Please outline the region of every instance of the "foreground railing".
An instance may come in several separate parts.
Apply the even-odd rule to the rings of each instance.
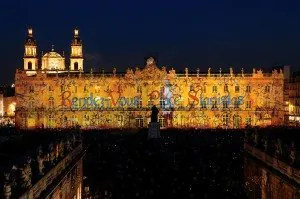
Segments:
[[[81,142],[77,147],[73,150],[63,159],[54,167],[47,173],[35,184],[24,194],[19,198],[25,199],[28,198],[39,198],[39,197],[43,191],[45,191],[50,184],[65,170],[76,157],[81,154],[83,149],[82,144]]]
[[[273,157],[269,155],[263,151],[259,149],[254,147],[247,143],[245,143],[244,146],[245,151],[249,153],[251,155],[260,160],[269,166],[275,169],[280,172],[280,173],[297,182],[298,183],[300,183],[300,170],[291,166],[275,157]]]

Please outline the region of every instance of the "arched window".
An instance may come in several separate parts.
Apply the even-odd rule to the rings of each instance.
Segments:
[[[27,66],[28,70],[32,70],[32,62],[28,62],[28,68]]]
[[[78,62],[75,62],[74,65],[74,70],[78,70]]]

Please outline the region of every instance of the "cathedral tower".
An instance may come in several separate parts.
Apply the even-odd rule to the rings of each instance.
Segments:
[[[71,46],[70,64],[70,70],[72,71],[76,71],[83,70],[83,57],[82,46],[82,42],[79,36],[79,30],[77,29],[74,30],[74,35]]]
[[[32,28],[29,28],[28,30],[28,34],[25,43],[24,61],[24,70],[37,70],[38,68],[37,48],[37,46],[36,41],[33,36],[33,32]]]

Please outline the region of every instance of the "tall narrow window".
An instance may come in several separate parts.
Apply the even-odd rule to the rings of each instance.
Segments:
[[[217,93],[217,86],[213,86],[213,93]]]
[[[29,86],[29,92],[32,93],[34,92],[34,87],[33,86]]]
[[[203,108],[207,108],[207,103],[206,99],[201,99],[200,104],[202,109]]]
[[[137,93],[142,93],[142,88],[139,84],[139,86],[137,86]]]
[[[28,70],[32,70],[32,62],[30,62],[32,61],[28,62]]]
[[[212,98],[211,100],[212,104],[212,109],[216,109],[217,107],[217,99],[216,98]]]
[[[247,116],[245,119],[245,123],[247,126],[251,126],[252,122],[251,120],[251,116]]]
[[[224,92],[228,92],[228,85],[226,83],[224,86]]]
[[[246,92],[249,93],[251,92],[251,87],[248,85],[246,88]]]
[[[75,62],[74,65],[74,70],[78,70],[78,62]]]
[[[251,108],[251,101],[246,101],[246,108],[249,109]]]
[[[267,85],[265,88],[265,92],[269,93],[270,91],[270,86]]]
[[[54,108],[54,99],[55,98],[51,97],[49,99],[49,108]]]
[[[230,117],[229,114],[225,113],[223,116],[222,121],[223,119],[223,124],[224,126],[228,126],[230,121]]]
[[[239,86],[235,86],[235,92],[238,93],[239,93],[240,87]]]

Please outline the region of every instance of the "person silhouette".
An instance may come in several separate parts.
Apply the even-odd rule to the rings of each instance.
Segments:
[[[158,115],[159,111],[157,107],[154,105],[151,110],[152,110],[151,117],[151,122],[157,122],[158,120]]]

